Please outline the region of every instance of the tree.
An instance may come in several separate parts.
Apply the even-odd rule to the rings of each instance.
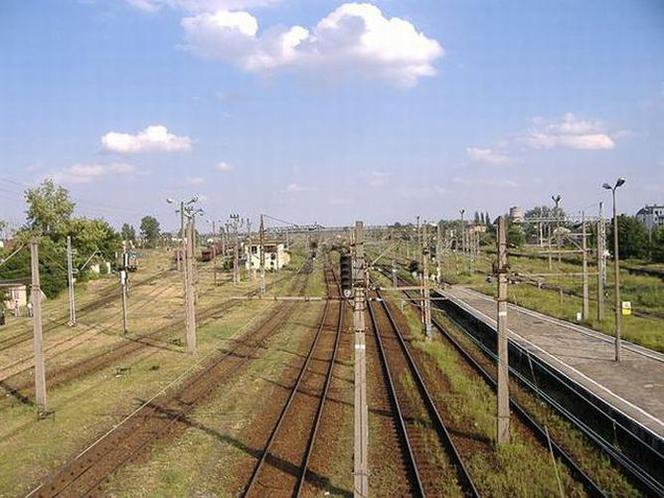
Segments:
[[[513,248],[517,248],[523,245],[525,241],[525,235],[522,227],[510,221],[509,220],[508,224],[506,236],[506,240],[509,247]]]
[[[146,216],[141,219],[140,227],[140,231],[141,235],[146,242],[146,246],[151,248],[156,246],[156,244],[159,238],[160,230],[160,225],[156,218],[152,216]]]
[[[135,242],[136,236],[135,228],[126,223],[122,224],[121,233],[122,240],[127,241]]]
[[[488,211],[486,211],[485,214],[485,224],[488,226],[492,224],[490,216]]]
[[[69,234],[72,239],[72,246],[76,249],[77,253],[76,262],[82,265],[95,251],[106,260],[112,260],[115,254],[121,247],[121,242],[119,234],[105,221],[101,219],[73,218],[69,224]]]
[[[47,297],[53,298],[66,287],[67,279],[67,273],[65,263],[65,251],[63,245],[54,243],[49,237],[40,237],[39,242],[39,263],[41,288]],[[31,272],[30,249],[25,247],[0,267],[0,280],[17,280],[26,283],[30,281]],[[0,258],[7,257],[11,252],[7,250],[0,250]]]
[[[647,257],[649,245],[648,238],[648,233],[645,227],[634,217],[622,214],[618,216],[618,229],[619,257],[622,259],[637,258],[642,259]],[[613,223],[611,219],[607,232],[607,247],[612,250],[614,237],[613,232]]]
[[[56,186],[52,179],[45,179],[40,185],[34,188],[26,190],[25,197],[28,207],[26,213],[29,227],[34,231],[48,235],[52,240],[56,241],[62,238],[63,234],[67,231],[67,224],[71,218],[74,210],[75,204],[70,198],[67,190],[60,186]]]
[[[651,256],[653,261],[658,262],[664,262],[664,224],[654,231],[652,235]]]
[[[474,214],[474,224],[476,225],[480,223],[481,219],[480,220],[480,215],[478,211],[475,211]]]

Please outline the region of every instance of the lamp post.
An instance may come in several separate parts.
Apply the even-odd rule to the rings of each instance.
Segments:
[[[603,183],[603,188],[612,192],[613,208],[614,254],[615,288],[615,362],[621,362],[621,314],[622,310],[620,293],[619,270],[619,252],[618,229],[618,222],[616,204],[616,190],[624,184],[626,180],[620,176],[613,187],[607,183]]]

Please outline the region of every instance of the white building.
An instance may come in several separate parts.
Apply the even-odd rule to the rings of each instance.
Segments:
[[[290,262],[290,254],[285,250],[285,246],[283,243],[271,242],[266,242],[264,247],[265,255],[265,266],[266,270],[276,270],[281,268]],[[260,269],[260,254],[259,250],[260,244],[244,245],[245,257],[246,262],[245,265],[247,269]]]
[[[10,311],[17,313],[28,304],[28,295],[27,286],[24,284],[0,284],[0,298],[3,298],[5,308]]]
[[[638,211],[636,215],[637,220],[645,226],[648,231],[653,231],[664,224],[664,205],[647,205]]]
[[[512,220],[513,222],[518,223],[523,223],[525,219],[525,214],[523,208],[522,208],[518,206],[514,206],[510,208],[509,212],[509,216]]]

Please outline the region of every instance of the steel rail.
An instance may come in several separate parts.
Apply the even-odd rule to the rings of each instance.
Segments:
[[[31,491],[26,497],[37,496],[58,496],[69,488],[91,468],[96,462],[98,458],[89,458],[85,466],[76,473],[68,470],[100,443],[116,434],[119,429],[128,421],[137,417],[149,416],[153,413],[159,413],[158,408],[150,405],[151,402],[182,378],[190,370],[188,370],[172,383],[162,389],[158,393],[118,424],[95,441],[65,466],[52,474],[46,482],[60,474],[67,472],[67,482],[53,493],[55,486],[50,484],[50,492],[46,492],[47,485],[44,483]],[[175,422],[184,419],[189,412],[195,407],[198,401],[218,386],[217,381],[200,393],[178,413],[172,414],[165,425],[150,433],[142,443],[128,452],[106,472],[99,478],[94,480],[92,484],[81,496],[89,496],[111,475],[148,445],[166,433]],[[207,368],[199,372],[187,381],[187,385],[193,385],[228,358],[236,353],[243,343],[239,343],[218,358]],[[282,312],[278,313],[279,319],[264,337],[251,346],[251,353],[261,348],[279,326],[289,315],[293,307],[284,307]],[[230,370],[222,374],[219,380],[225,379],[252,359],[251,354],[245,354],[242,360]],[[295,275],[299,275],[302,269],[304,274],[308,274],[306,262]],[[269,324],[275,318],[273,317],[264,322],[262,326]],[[94,457],[102,456],[101,450],[97,450]],[[196,363],[201,363],[206,357]]]
[[[381,304],[389,321],[391,326],[394,331],[407,362],[412,375],[415,380],[423,400],[429,412],[430,417],[434,423],[437,432],[442,443],[446,448],[453,465],[456,470],[461,488],[466,496],[479,497],[479,493],[447,428],[440,415],[429,391],[400,330],[386,302],[382,297],[380,291],[376,291],[378,297],[382,299]]]
[[[511,374],[516,376],[529,389],[540,396],[550,406],[566,420],[583,433],[603,451],[617,465],[629,474],[641,487],[658,496],[663,496],[661,486],[648,475],[641,471],[639,466],[628,457],[618,453],[595,434],[593,430],[564,409],[561,405],[541,392],[519,373],[510,368]],[[563,447],[548,435],[545,429],[528,414],[527,410],[511,397],[510,404],[525,425],[529,426],[536,437],[546,446],[550,441],[554,454],[560,458],[582,484],[588,493],[592,496],[608,496],[606,492],[581,468],[574,458],[565,451]],[[487,382],[492,388],[496,389],[495,380],[449,333],[435,318],[432,322],[468,362]],[[495,361],[495,355],[491,352],[473,336],[468,327],[452,317],[447,317],[462,330],[483,352],[490,360]],[[418,300],[405,291],[403,292],[415,306],[419,306]],[[398,276],[399,282],[408,283],[403,277]],[[380,268],[381,272],[388,277],[387,270]]]
[[[260,457],[253,470],[250,478],[241,496],[246,496],[252,491],[258,482],[258,478],[269,455],[273,444],[277,437],[283,424],[287,417],[293,401],[299,392],[301,383],[309,369],[310,363],[325,328],[325,324],[330,308],[330,301],[326,301],[321,319],[313,341],[308,353],[289,395],[270,434]],[[337,324],[337,331],[340,330],[339,324]],[[327,375],[331,375],[331,370],[329,370]],[[329,281],[327,280],[329,286]]]
[[[301,496],[307,473],[316,438],[318,433],[325,405],[328,395],[333,376],[333,372],[338,352],[340,340],[344,322],[345,302],[340,302],[335,341],[332,356],[328,368],[324,387],[317,410],[314,426],[308,441],[304,459],[294,495],[297,497]],[[338,295],[342,293],[336,275],[332,270],[331,274],[336,285]]]
[[[373,326],[378,347],[381,362],[387,383],[390,400],[396,414],[398,425],[400,438],[406,449],[408,457],[409,468],[412,473],[412,477],[416,486],[416,490],[419,496],[424,497],[425,495],[424,486],[419,471],[411,442],[407,432],[405,420],[398,399],[396,392],[396,388],[389,368],[381,336],[378,331],[378,323],[373,308],[369,302],[368,309]]]
[[[609,496],[602,489],[587,473],[583,471],[572,457],[553,439],[548,435],[546,430],[532,417],[528,413],[513,397],[510,397],[510,406],[517,414],[522,422],[532,430],[535,435],[546,448],[550,441],[554,454],[571,470],[573,474],[591,496]],[[495,380],[480,364],[442,325],[437,319],[431,318],[434,325],[464,359],[494,391],[498,388]],[[410,293],[404,291],[404,293],[413,304],[417,305],[417,298],[413,297]],[[402,281],[401,277],[397,277]]]

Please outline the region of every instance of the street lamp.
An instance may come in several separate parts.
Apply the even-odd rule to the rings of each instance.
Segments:
[[[621,362],[621,315],[622,309],[620,293],[619,272],[619,253],[618,230],[618,222],[616,206],[616,190],[624,184],[626,180],[620,176],[613,187],[607,183],[603,183],[603,188],[612,192],[613,208],[613,221],[614,243],[614,259],[615,281],[615,361]]]

